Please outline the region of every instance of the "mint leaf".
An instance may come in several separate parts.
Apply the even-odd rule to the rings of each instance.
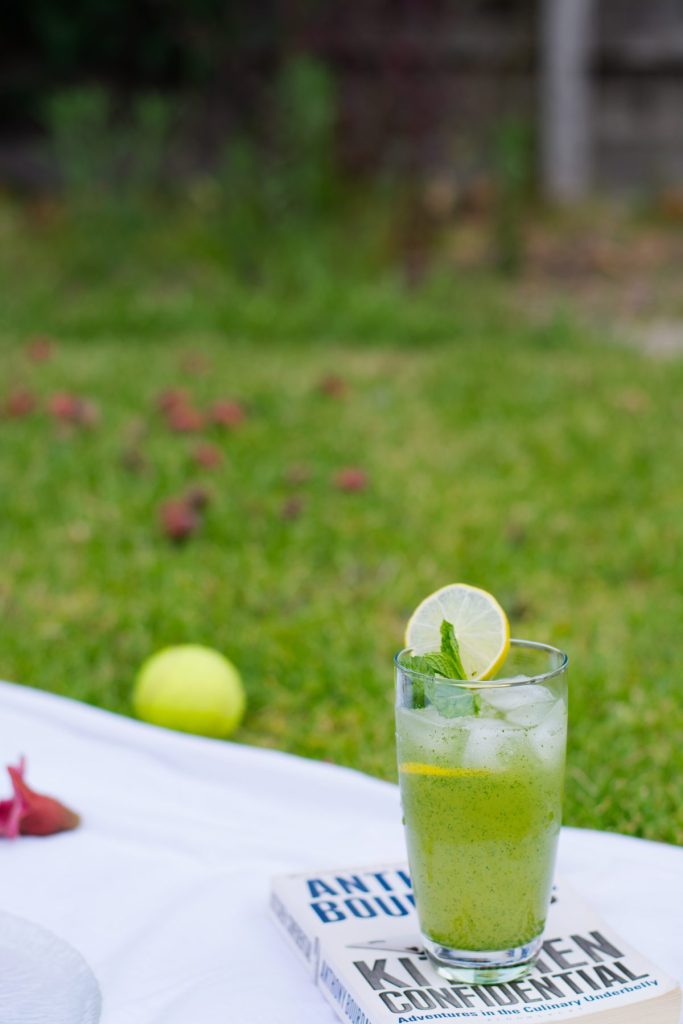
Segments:
[[[458,643],[452,623],[443,620],[440,627],[441,641],[441,651],[420,655],[416,655],[404,659],[405,667],[415,672],[430,676],[454,680],[467,678],[462,662]],[[457,687],[450,688],[440,685],[436,679],[422,681],[415,679],[414,684],[414,707],[423,707],[425,695],[442,716],[449,718],[465,715],[478,715],[479,708],[476,695]]]
[[[440,630],[441,636],[441,652],[450,660],[451,668],[451,673],[450,678],[461,679],[466,679],[467,675],[462,664],[459,647],[452,623],[444,619],[441,624]]]
[[[441,638],[441,651],[404,658],[405,668],[427,675],[438,675],[452,679],[466,679],[467,676],[461,661],[458,642],[452,624],[446,620],[443,620],[440,628]]]
[[[440,675],[446,678],[452,678],[451,673],[453,667],[450,659],[447,654],[440,652],[436,652],[418,656],[407,659],[410,663],[407,667],[414,671],[422,673],[426,675]]]
[[[476,715],[478,711],[476,696],[472,693],[455,686],[451,687],[440,684],[435,680],[430,680],[426,686],[426,693],[432,705],[436,707],[442,717],[451,718],[469,715]]]

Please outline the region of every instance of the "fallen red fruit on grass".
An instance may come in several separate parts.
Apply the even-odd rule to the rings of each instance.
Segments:
[[[167,413],[167,422],[169,426],[173,431],[181,433],[194,433],[202,430],[205,423],[203,415],[193,407],[183,404],[179,404],[169,409]]]
[[[160,512],[160,519],[162,528],[167,538],[176,543],[180,543],[186,540],[196,531],[200,524],[200,518],[196,507],[185,498],[170,499],[161,505]]]
[[[141,474],[146,472],[149,467],[148,461],[140,450],[135,447],[130,447],[123,450],[120,457],[121,466],[132,474]]]
[[[344,396],[348,389],[346,381],[341,376],[334,374],[329,374],[321,379],[319,383],[319,391],[329,397],[340,398]]]
[[[193,485],[186,493],[184,500],[190,507],[196,511],[202,511],[210,502],[212,495],[208,488],[201,485]]]
[[[90,399],[80,398],[77,416],[75,422],[81,426],[92,427],[96,426],[100,421],[100,410],[98,405]]]
[[[0,837],[13,838],[20,834],[25,835],[45,836],[76,828],[81,820],[76,813],[54,798],[39,794],[29,788],[24,779],[25,771],[25,759],[21,758],[18,766],[7,766],[12,783],[14,794],[10,799],[0,801]]]
[[[215,424],[231,428],[239,426],[246,419],[246,410],[240,403],[232,400],[223,400],[217,402],[212,406],[210,414],[211,421]]]
[[[212,469],[220,466],[223,460],[223,452],[216,446],[209,443],[204,443],[197,446],[192,453],[192,457],[195,463],[199,466],[206,469]]]
[[[282,519],[286,521],[293,521],[299,518],[303,511],[304,505],[303,500],[299,497],[293,496],[285,500],[281,507],[280,514]]]
[[[50,337],[40,335],[34,338],[27,344],[26,351],[27,356],[32,362],[39,363],[45,362],[52,358],[54,350],[54,343]]]
[[[340,490],[347,492],[358,492],[363,490],[367,487],[368,479],[366,472],[358,467],[345,467],[336,473],[334,479],[335,486]]]
[[[157,400],[157,406],[160,411],[167,413],[174,408],[181,406],[188,406],[190,403],[190,398],[188,392],[183,389],[167,389],[160,394]]]
[[[34,412],[37,404],[35,396],[30,392],[24,389],[17,389],[9,394],[4,403],[4,411],[7,416],[11,418],[22,418]]]
[[[71,422],[77,417],[79,404],[78,398],[74,395],[67,393],[60,392],[51,396],[48,403],[48,411],[54,418],[66,422]]]
[[[53,394],[48,403],[48,412],[56,419],[62,422],[80,426],[93,427],[100,421],[100,409],[92,400],[66,392]]]

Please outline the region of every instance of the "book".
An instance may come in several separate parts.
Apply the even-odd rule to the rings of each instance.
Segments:
[[[270,908],[274,920],[314,982],[342,1020],[351,1024],[417,1024],[428,1021],[467,1022],[474,1024],[496,1021],[560,1022],[577,1020],[584,1024],[679,1024],[682,997],[679,985],[626,943],[563,881],[554,887],[542,949],[533,970],[522,980],[486,986],[449,982],[435,972],[422,948],[409,873],[403,864],[281,875],[272,880]]]

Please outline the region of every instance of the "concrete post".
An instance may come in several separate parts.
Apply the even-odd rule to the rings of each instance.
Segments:
[[[540,77],[541,177],[544,194],[550,199],[561,202],[572,202],[585,196],[591,185],[591,93],[589,71],[592,36],[592,20],[594,0],[542,0],[540,34]]]

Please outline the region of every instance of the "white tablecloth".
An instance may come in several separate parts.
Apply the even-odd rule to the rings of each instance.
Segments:
[[[29,784],[64,801],[84,815],[81,829],[53,837],[0,840],[0,908],[39,922],[73,944],[86,957],[99,980],[104,997],[103,1024],[325,1024],[335,1018],[267,917],[268,878],[274,873],[404,859],[397,788],[346,769],[242,745],[200,739],[162,730],[30,689],[0,683],[0,756],[5,764],[27,755]],[[683,979],[683,849],[610,834],[564,829],[559,869],[603,914],[617,930],[671,974]]]

